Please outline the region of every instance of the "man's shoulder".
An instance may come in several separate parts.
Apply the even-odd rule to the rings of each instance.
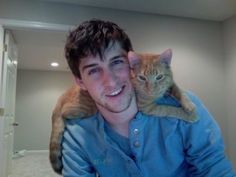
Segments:
[[[182,93],[185,94],[193,103],[199,105],[197,104],[202,104],[202,103],[199,97],[193,92],[189,90],[185,91]]]

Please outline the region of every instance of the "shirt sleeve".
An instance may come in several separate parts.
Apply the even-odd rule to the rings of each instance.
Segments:
[[[63,136],[62,149],[62,160],[63,166],[62,173],[63,177],[95,177],[96,173],[92,166],[89,162],[85,153],[84,153],[80,144],[76,139],[75,136],[79,136],[79,133],[75,131],[77,129],[73,129],[77,126],[73,126],[67,123],[66,127],[67,127],[65,131]]]
[[[182,121],[180,125],[183,137],[183,140],[185,148],[186,160],[189,165],[189,169],[190,177],[236,177],[236,173],[233,170],[231,164],[227,158],[224,151],[224,145],[220,129],[218,125],[211,115],[205,107],[197,97],[191,94],[190,96],[193,102],[195,103],[196,107],[197,114],[199,118],[198,122],[193,123],[189,123]]]

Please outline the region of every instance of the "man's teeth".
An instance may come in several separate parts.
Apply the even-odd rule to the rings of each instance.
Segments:
[[[122,88],[119,89],[115,91],[108,95],[110,96],[114,96],[119,94],[122,90]]]

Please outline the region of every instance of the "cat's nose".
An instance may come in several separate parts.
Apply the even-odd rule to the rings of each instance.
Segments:
[[[152,94],[154,92],[154,88],[149,84],[146,85],[148,94]]]

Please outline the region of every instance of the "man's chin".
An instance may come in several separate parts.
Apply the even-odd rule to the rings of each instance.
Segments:
[[[112,113],[118,113],[116,114],[123,112],[129,108],[129,104],[128,103],[125,107],[124,104],[121,108],[119,104],[119,106],[105,105],[101,105],[99,106],[103,108],[101,109],[106,109],[108,111]]]
[[[110,108],[110,110],[108,107],[108,109],[110,112],[118,114],[123,112],[127,110],[129,106],[119,109],[114,109]]]

